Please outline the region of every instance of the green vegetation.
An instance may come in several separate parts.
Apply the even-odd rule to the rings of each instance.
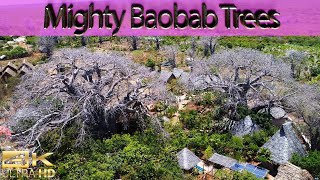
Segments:
[[[14,89],[16,86],[17,85],[18,85],[20,81],[18,77],[12,77],[8,78],[7,82],[1,82],[0,80],[0,107],[2,106],[6,106],[6,101],[7,103],[8,98],[12,96]]]
[[[182,179],[182,172],[178,166],[175,156],[174,149],[168,147],[166,143],[162,142],[160,137],[151,130],[146,130],[145,132],[132,135],[125,134],[123,135],[114,135],[110,139],[91,141],[82,149],[73,149],[72,152],[62,156],[60,154],[55,157],[59,159],[57,166],[58,168],[57,172],[61,178],[66,179],[113,179],[120,174],[122,179]]]
[[[247,106],[237,106],[237,116],[242,119],[249,115],[253,121],[261,127],[260,131],[241,137],[234,136],[227,130],[220,127],[227,116],[226,106],[227,96],[217,92],[202,91],[196,92],[190,96],[191,102],[182,110],[178,110],[177,105],[170,105],[160,102],[154,105],[155,112],[160,117],[164,116],[171,118],[178,115],[180,120],[174,123],[161,121],[167,136],[155,131],[152,127],[129,134],[125,130],[121,133],[99,139],[86,139],[85,143],[78,148],[71,145],[77,144],[76,140],[79,134],[77,130],[81,124],[66,124],[64,133],[59,129],[52,130],[39,140],[45,152],[56,151],[50,161],[57,165],[57,172],[60,179],[112,179],[120,177],[124,179],[195,179],[194,174],[184,174],[178,165],[176,157],[177,152],[186,147],[206,161],[216,152],[246,162],[254,161],[259,162],[270,162],[270,151],[260,148],[278,129],[271,124],[272,117],[267,112],[250,110]],[[313,83],[320,83],[320,64],[319,59],[320,37],[223,37],[218,40],[217,50],[227,48],[243,47],[255,49],[284,58],[286,51],[290,49],[307,52],[306,63],[302,65],[309,70],[311,74],[298,80]],[[120,52],[128,56],[135,62],[142,64],[154,70],[165,58],[164,52],[155,50],[154,45],[139,44],[138,50],[130,51],[130,46],[127,41],[117,37],[66,37],[58,39],[58,48],[69,47],[73,48],[85,46],[94,48],[98,44],[102,45],[101,49]],[[294,154],[291,162],[306,169],[316,177],[320,177],[320,151],[314,151],[304,158]],[[177,59],[185,59],[185,55],[190,47],[190,37],[161,37],[161,45],[178,45]],[[5,106],[15,87],[19,82],[19,77],[11,78],[5,83],[0,83],[0,106]],[[214,179],[220,179],[255,180],[255,176],[248,172],[235,172],[223,170],[218,170]],[[29,53],[22,47],[7,47],[1,48],[0,55],[5,54],[8,59],[24,57]],[[34,105],[39,105],[46,101],[53,105],[51,111],[58,112],[65,108],[61,100],[48,97],[43,99],[39,98],[34,98]],[[177,79],[173,79],[167,85],[167,89],[175,95],[181,95],[187,92]],[[41,56],[31,63],[35,65],[48,62],[47,56]],[[204,50],[199,38],[195,38],[198,44],[195,51],[200,55]],[[28,128],[34,123],[34,119],[26,119],[20,127]],[[37,37],[27,37],[27,44],[37,46]],[[0,40],[7,41],[12,40],[12,37],[0,37]],[[79,109],[72,109],[72,115],[78,114]],[[60,147],[56,149],[55,145],[59,139],[61,143]]]
[[[316,179],[316,177],[320,178],[320,151],[311,151],[307,156],[303,157],[296,154],[294,154],[291,160],[292,163],[302,168],[308,170]]]
[[[153,70],[155,69],[156,64],[153,60],[149,59],[148,59],[145,65]]]
[[[18,46],[16,47],[11,49],[9,48],[6,49],[1,51],[0,52],[1,55],[5,55],[6,57],[6,59],[10,59],[21,58],[28,56],[28,53],[26,49],[22,47]]]
[[[221,169],[217,170],[217,171],[215,175],[215,179],[220,180],[258,180],[258,178],[252,174],[246,171],[239,173],[241,172],[236,172],[225,170],[220,170]]]

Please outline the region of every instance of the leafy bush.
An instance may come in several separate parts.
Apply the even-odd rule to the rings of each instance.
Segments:
[[[95,141],[89,144],[86,149],[67,155],[60,160],[58,164],[58,174],[60,178],[67,179],[112,179],[116,178],[127,179],[182,179],[182,172],[179,167],[176,160],[175,155],[170,148],[165,146],[165,144],[159,142],[159,137],[151,131],[146,131],[145,134],[141,133],[131,136],[127,134],[121,135],[114,135],[112,138],[101,141]]]
[[[26,49],[22,47],[18,46],[9,51],[5,52],[4,51],[4,55],[8,56],[5,58],[8,59],[20,58],[28,56],[28,53]]]
[[[214,120],[213,117],[213,113],[211,112],[203,114],[202,114],[195,110],[185,110],[180,112],[180,119],[184,126],[189,129],[194,129],[201,130],[212,131],[213,129],[213,124]]]
[[[173,94],[178,95],[182,95],[184,91],[184,89],[182,85],[181,85],[177,79],[173,79],[168,83],[167,84],[167,89],[173,93]]]
[[[303,157],[304,156],[299,156],[298,154],[294,154],[291,160],[292,163],[300,167],[309,171],[313,176],[313,177],[317,177],[320,178],[320,151],[311,151],[307,156]]]
[[[156,65],[154,61],[150,59],[149,58],[145,65],[153,70],[155,69],[155,65]]]
[[[240,172],[224,170],[218,169],[214,175],[215,179],[220,180],[258,180],[258,178],[254,175],[251,173],[247,171],[244,171]]]
[[[1,103],[1,102],[5,102],[7,99],[8,98],[12,95],[13,92],[15,87],[17,86],[20,81],[18,77],[12,77],[8,78],[7,82],[1,82],[1,79],[0,81],[0,104],[4,104],[6,103]]]
[[[173,116],[178,110],[179,109],[175,106],[169,106],[166,110],[166,112],[165,113],[168,118],[174,117]]]
[[[9,36],[0,36],[0,40],[3,40],[5,42],[9,41],[13,41],[13,37]]]

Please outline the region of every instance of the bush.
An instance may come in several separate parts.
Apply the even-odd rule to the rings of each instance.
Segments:
[[[0,36],[0,40],[3,40],[5,42],[9,41],[13,41],[13,37],[9,36]]]
[[[150,59],[149,58],[145,65],[153,70],[155,69],[155,65],[156,65],[154,61]]]
[[[10,59],[21,58],[28,56],[28,53],[26,49],[22,47],[18,46],[14,48],[10,51],[5,52],[4,55],[8,56],[6,58],[6,59]]]
[[[167,84],[167,89],[173,93],[173,94],[178,95],[182,95],[184,91],[183,87],[177,79],[173,79],[168,83]]]
[[[168,118],[172,118],[174,114],[178,111],[178,108],[174,106],[169,106],[166,110],[166,112],[165,113]]]
[[[311,151],[307,156],[303,157],[304,156],[299,156],[298,154],[294,154],[291,160],[292,163],[302,168],[308,170],[316,179],[316,177],[320,178],[320,151]]]
[[[61,158],[58,163],[58,176],[63,179],[112,179],[119,178],[118,175],[123,179],[182,179],[182,172],[176,161],[175,154],[170,147],[166,147],[164,143],[159,143],[160,137],[156,135],[152,130],[147,130],[147,131],[133,135],[123,134],[125,135],[115,135],[108,139],[101,141],[93,141],[87,144],[87,148],[81,150],[77,150]]]
[[[8,78],[8,79],[6,83],[0,81],[0,102],[4,102],[11,96],[14,90],[14,89],[16,86],[20,81],[18,77],[12,77]],[[0,103],[1,105],[2,103]],[[6,103],[3,103],[4,104]]]

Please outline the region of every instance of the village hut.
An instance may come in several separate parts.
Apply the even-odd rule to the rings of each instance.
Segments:
[[[279,164],[283,164],[288,162],[291,158],[294,152],[295,153],[296,153],[303,156],[307,154],[305,145],[303,143],[299,138],[293,126],[292,122],[288,122],[283,124],[279,131],[276,132],[263,146],[263,148],[268,149],[270,150],[271,154],[271,159],[274,163]]]
[[[16,76],[16,72],[14,71],[10,68],[7,68],[3,70],[1,75],[0,78],[1,79],[5,81],[5,83],[8,79],[8,78]]]
[[[168,83],[172,80],[176,78],[175,77],[172,72],[168,71],[161,71],[160,76],[161,77],[159,77],[162,82]]]
[[[237,163],[237,160],[234,159],[226,156],[221,155],[217,153],[214,153],[213,156],[208,159],[208,161],[209,161],[220,166],[225,167],[230,169],[231,167]]]
[[[183,70],[178,68],[174,68],[173,70],[173,74],[176,79],[180,78],[182,74],[184,71]]]
[[[313,180],[313,178],[311,174],[306,170],[302,169],[299,167],[292,164],[288,162],[289,163],[282,164],[284,165],[279,166],[277,175],[275,176],[275,180]]]
[[[183,149],[177,153],[178,165],[179,163],[180,168],[181,168],[188,171],[195,167],[201,160],[191,151],[187,148],[185,148]]]
[[[25,60],[24,60],[20,67],[18,69],[18,73],[22,75],[29,73],[33,70],[34,66],[30,63]]]
[[[259,131],[260,128],[259,127],[256,123],[253,122],[250,116],[246,116],[243,120],[236,122],[236,123],[232,128],[231,133],[236,136],[241,137],[245,136],[246,135],[250,135],[257,131]]]
[[[12,63],[10,61],[3,69],[4,72],[6,69],[10,69],[12,71],[16,73],[18,72],[18,67]]]

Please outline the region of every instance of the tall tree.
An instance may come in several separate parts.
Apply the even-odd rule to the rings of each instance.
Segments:
[[[292,93],[290,84],[293,80],[290,77],[290,67],[286,64],[280,61],[275,60],[271,55],[267,55],[255,50],[243,49],[238,49],[234,50],[226,50],[214,55],[211,59],[207,60],[196,61],[192,64],[193,68],[188,86],[196,90],[219,90],[225,93],[228,97],[228,101],[225,108],[229,110],[230,119],[239,120],[239,115],[237,111],[239,106],[251,107],[255,111],[273,106],[280,103],[284,98]]]
[[[47,57],[50,57],[52,54],[54,48],[57,43],[58,39],[58,37],[50,36],[43,36],[39,38],[38,44],[40,52],[45,53]]]
[[[122,131],[130,131],[142,129],[146,128],[146,122],[150,117],[145,106],[159,99],[164,99],[168,96],[165,86],[158,82],[158,74],[151,73],[146,67],[136,64],[131,61],[119,56],[100,53],[92,53],[82,48],[83,49],[64,49],[53,55],[54,60],[42,65],[29,75],[24,77],[23,81],[16,92],[16,103],[22,105],[18,112],[12,118],[11,126],[16,129],[13,137],[18,139],[24,145],[35,145],[35,148],[42,148],[39,139],[49,131],[58,129],[60,133],[60,138],[56,144],[57,148],[61,143],[67,126],[72,125],[76,128],[77,145],[81,145],[87,137],[100,138],[108,137],[113,134]],[[58,73],[51,75],[46,72],[56,69],[58,64],[63,65],[65,71],[57,71]],[[162,132],[161,124],[151,117],[153,126],[160,132]],[[29,123],[28,127],[23,125],[27,119]]]
[[[218,38],[216,37],[209,36],[207,37],[201,37],[201,40],[203,45],[204,51],[204,55],[205,57],[210,56],[212,56],[215,52],[216,47],[218,40],[217,42]]]

